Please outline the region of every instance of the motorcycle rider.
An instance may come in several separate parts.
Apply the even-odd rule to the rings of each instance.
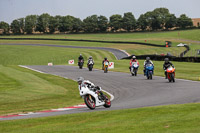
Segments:
[[[174,66],[169,60],[169,58],[165,58],[164,61],[163,68],[165,71],[165,77],[167,80],[167,68],[171,66],[174,68]]]
[[[131,61],[130,59],[130,64],[129,68],[131,72],[131,67],[133,62],[137,62],[137,63],[139,67],[139,63],[137,59],[136,60],[136,56],[132,56]]]
[[[104,62],[108,62],[109,64],[109,60],[107,58],[106,56],[102,62],[102,70],[104,70]]]
[[[88,65],[89,65],[90,62],[92,62],[94,66],[94,61],[91,55],[88,60],[87,66]]]
[[[144,68],[143,73],[144,71],[144,75],[145,77],[146,68],[147,63],[148,64],[152,64],[153,66],[153,63],[150,59],[150,57],[146,57],[146,60],[144,62]]]
[[[80,65],[80,61],[83,60],[83,65],[84,63],[84,59],[81,53],[80,56],[78,58],[78,67]]]
[[[99,96],[100,100],[103,99],[101,100],[106,100],[104,95],[103,92],[102,92],[100,87],[99,86],[95,86],[93,83],[88,80],[84,80],[84,78],[83,77],[79,77],[77,81],[78,83],[78,87],[80,91],[82,87],[86,87],[86,86],[91,90],[95,92],[98,91],[100,94],[100,98]]]

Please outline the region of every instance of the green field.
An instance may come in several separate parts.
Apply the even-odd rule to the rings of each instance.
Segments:
[[[0,122],[0,131],[3,133],[47,133],[45,132],[52,133],[80,133],[78,132],[85,133],[100,133],[104,132],[119,133],[123,132],[128,133],[200,133],[200,114],[199,107],[200,109],[200,104],[186,104],[184,105],[175,105],[152,107],[135,109],[131,109],[111,111],[106,111],[85,113],[65,115],[50,117],[30,119],[18,120],[4,121]]]
[[[58,41],[41,41],[25,40],[27,41],[0,40],[0,43],[34,43],[53,44],[79,46],[90,46],[119,48],[120,49],[125,50],[131,54],[141,55],[142,54],[165,54],[170,53],[175,56],[179,56],[181,52],[182,52],[186,49],[184,48],[180,48],[175,46],[180,43],[185,43],[190,45],[191,51],[186,54],[185,56],[200,56],[196,54],[198,49],[200,49],[200,29],[194,30],[173,31],[163,32],[149,32],[127,33],[117,33],[95,34],[77,34],[45,35],[20,35],[4,36],[0,36],[1,39],[1,37],[14,38],[43,38],[64,39],[74,39],[91,40],[112,41],[118,41],[139,42],[143,42],[151,43],[159,45],[164,45],[165,40],[170,41],[172,41],[172,48],[164,48],[148,46],[136,45],[121,44],[99,43],[80,42],[72,41],[68,42]]]
[[[83,101],[79,95],[76,82],[71,80],[51,75],[38,73],[18,66],[16,65],[47,65],[47,63],[51,62],[55,65],[67,65],[69,59],[75,59],[75,63],[80,53],[84,56],[85,59],[92,55],[95,61],[95,65],[94,68],[101,69],[101,62],[104,57],[108,57],[109,60],[115,62],[115,68],[111,71],[126,72],[129,76],[129,60],[117,60],[110,52],[99,50],[77,49],[39,46],[24,46],[0,45],[0,115],[37,111],[68,106],[83,103]],[[10,133],[15,132],[92,132],[135,132],[139,133],[148,132],[179,132],[181,133],[200,132],[199,123],[200,122],[199,115],[200,115],[199,108],[200,104],[187,104],[183,105],[176,105],[153,107],[144,108],[113,111],[108,111],[76,114],[24,120],[0,121],[0,133],[8,132]],[[19,41],[11,40],[0,40],[0,43],[23,43],[68,45],[79,46],[86,46],[109,47],[125,50],[131,54],[142,55],[140,54],[156,53],[158,54],[170,52],[177,55],[182,51],[186,48],[176,48],[175,45],[171,48],[161,48],[149,46],[121,44],[102,43],[80,42],[74,41],[70,42],[58,41],[41,41],[23,40]],[[95,34],[61,35],[50,35],[38,36],[40,37],[61,38],[101,40],[137,41],[142,41],[142,39],[150,38],[155,42],[162,42],[166,39],[171,40],[175,39],[175,44],[178,43],[175,36],[179,31],[174,31],[172,32],[144,33],[110,34]],[[172,62],[176,68],[176,78],[186,79],[200,81],[199,63],[181,62]],[[188,31],[180,31],[180,39],[186,39],[195,41],[199,41],[198,34],[199,36],[199,30],[190,30]],[[155,75],[160,76],[165,76],[162,67],[163,61],[153,61],[155,65]],[[143,74],[143,64],[144,60],[139,60],[140,63],[139,74]],[[192,44],[192,50],[195,50],[199,48],[199,44]],[[29,36],[9,36],[12,37],[31,37]],[[30,35],[33,37],[38,37],[35,35]]]
[[[83,103],[83,101],[78,94],[80,94],[79,93],[76,82],[71,80],[67,80],[63,78],[55,76],[44,74],[43,74],[15,66],[4,66],[0,65],[0,107],[1,107],[0,111],[0,115],[5,114],[20,113],[25,112],[23,113],[34,111],[56,108],[70,106],[78,104]]]

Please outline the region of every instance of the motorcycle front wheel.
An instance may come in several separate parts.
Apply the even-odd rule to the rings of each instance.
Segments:
[[[107,73],[108,71],[108,67],[105,67],[104,69],[104,73]]]
[[[96,106],[95,102],[95,98],[90,95],[86,95],[84,98],[85,103],[89,109],[94,110]]]
[[[106,108],[110,108],[111,107],[111,103],[110,99],[106,96],[105,95],[106,100],[105,101],[104,107]]]
[[[172,81],[175,82],[174,74],[172,74],[171,77]]]

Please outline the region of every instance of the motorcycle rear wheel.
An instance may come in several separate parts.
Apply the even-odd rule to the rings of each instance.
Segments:
[[[86,95],[84,98],[85,103],[89,109],[94,110],[96,106],[95,102],[95,98],[94,97],[90,95]]]

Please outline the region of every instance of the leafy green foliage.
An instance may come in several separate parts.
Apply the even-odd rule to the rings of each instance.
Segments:
[[[122,16],[118,14],[114,14],[116,15],[112,15],[110,18],[110,23],[109,23],[112,30],[112,31],[116,31],[120,29],[121,27],[122,29],[122,24],[123,20]]]
[[[191,18],[188,17],[184,14],[180,15],[180,16],[177,20],[177,26],[181,27],[179,28],[184,28],[193,26],[193,24]]]
[[[3,21],[1,21],[0,24],[0,29],[1,29],[5,30],[3,32],[3,34],[8,34],[9,32],[9,24]]]
[[[136,20],[134,16],[131,12],[127,12],[129,13],[124,13],[123,19],[122,22],[123,20],[122,28],[128,31],[133,30],[136,28]]]
[[[33,30],[34,32],[37,24],[37,17],[39,16],[35,15],[28,15],[27,17],[26,15],[25,22],[25,32],[28,34],[32,34],[33,32]]]
[[[49,23],[50,19],[50,15],[46,13],[45,13],[41,15],[37,18],[36,32],[37,31],[45,33],[48,32]]]

